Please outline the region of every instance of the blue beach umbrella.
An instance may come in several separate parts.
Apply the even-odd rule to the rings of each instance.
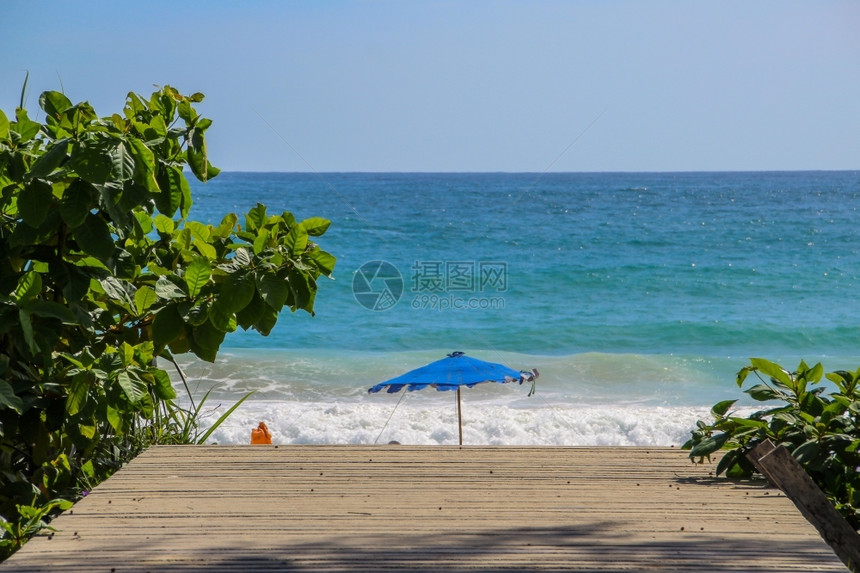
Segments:
[[[504,383],[515,382],[534,382],[539,375],[536,369],[528,371],[518,371],[501,364],[487,362],[467,356],[462,352],[453,352],[443,359],[436,361],[397,377],[371,387],[368,393],[376,393],[387,388],[387,393],[395,393],[405,388],[409,391],[421,390],[430,387],[443,391],[456,390],[457,396],[459,431],[459,444],[463,444],[461,400],[461,390],[463,386],[470,388],[478,384],[488,382]]]

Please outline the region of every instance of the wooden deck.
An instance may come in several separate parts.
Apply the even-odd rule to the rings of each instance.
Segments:
[[[469,447],[353,446],[180,446],[149,449],[54,522],[56,535],[36,538],[0,567],[0,571],[88,572],[259,571],[646,571],[746,572],[839,571],[847,570],[787,498],[760,482],[735,483],[711,477],[714,465],[692,466],[684,452],[668,448]]]

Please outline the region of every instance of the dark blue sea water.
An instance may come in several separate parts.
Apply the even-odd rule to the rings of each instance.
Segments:
[[[304,313],[283,315],[269,338],[252,332],[230,335],[215,366],[189,361],[189,372],[228,398],[258,387],[248,417],[268,417],[284,442],[372,442],[399,397],[365,396],[366,387],[457,350],[517,368],[539,368],[538,399],[506,387],[474,389],[473,443],[674,443],[680,441],[698,413],[720,399],[740,396],[733,377],[751,356],[763,356],[795,367],[797,360],[822,361],[827,370],[860,367],[860,235],[857,222],[860,205],[860,172],[842,172],[518,174],[223,173],[205,185],[193,182],[192,219],[215,223],[230,210],[241,214],[261,201],[274,213],[289,210],[299,219],[322,215],[333,223],[318,243],[338,258],[334,280],[321,279],[314,318]],[[417,395],[426,403],[393,417],[381,438],[420,443],[448,443],[448,423],[431,400]],[[221,435],[222,441],[244,441],[240,426]]]

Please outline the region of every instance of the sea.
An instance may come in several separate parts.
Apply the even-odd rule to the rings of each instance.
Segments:
[[[216,224],[229,212],[243,214],[260,202],[273,214],[291,211],[298,220],[321,216],[332,221],[327,233],[313,240],[338,258],[333,278],[320,277],[314,313],[284,311],[269,336],[240,331],[228,335],[214,364],[186,355],[179,357],[196,405],[209,393],[202,407],[204,430],[247,393],[254,392],[209,436],[210,443],[248,444],[252,427],[265,421],[277,444],[458,444],[457,394],[429,388],[416,392],[368,393],[370,387],[458,351],[479,359],[541,373],[535,385],[484,383],[462,391],[463,442],[467,445],[599,445],[682,446],[699,420],[711,421],[710,408],[721,400],[738,399],[735,410],[743,416],[758,407],[736,384],[736,373],[756,356],[793,368],[801,361],[822,363],[826,371],[860,368],[860,171],[832,172],[556,173],[224,173],[205,184],[193,180],[191,219]]]

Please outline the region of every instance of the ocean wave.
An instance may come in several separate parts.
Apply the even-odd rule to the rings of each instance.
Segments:
[[[366,397],[352,401],[319,402],[269,401],[246,402],[212,434],[210,441],[221,444],[249,444],[251,429],[263,420],[273,434],[273,444],[385,444],[392,441],[412,445],[456,445],[459,441],[456,408],[454,400],[431,404],[409,396],[397,407],[392,403],[378,403]],[[680,446],[689,438],[697,420],[711,420],[708,408],[684,407],[598,406],[551,405],[534,400],[531,407],[476,403],[464,398],[463,407],[464,445],[579,446]],[[226,403],[208,412],[203,421],[204,426],[215,420],[230,404]],[[742,415],[752,410],[745,408],[737,412]]]
[[[365,396],[371,386],[441,358],[453,350],[462,350],[475,358],[504,364],[518,370],[539,369],[540,376],[536,383],[537,397],[562,406],[631,406],[708,407],[720,400],[746,397],[735,385],[736,372],[749,363],[747,357],[719,357],[698,355],[585,353],[566,355],[545,355],[454,348],[446,350],[368,352],[295,349],[225,349],[214,363],[203,362],[187,355],[179,358],[193,395],[200,396],[211,390],[213,398],[235,400],[249,392],[255,392],[252,401],[272,400],[320,403],[356,400]],[[514,384],[481,384],[463,393],[471,400],[491,404],[506,405],[522,399],[530,389]],[[824,361],[825,370],[856,369],[860,359],[849,357],[832,357]],[[813,356],[767,356],[791,368],[803,357],[812,365],[820,359]],[[441,393],[425,389],[420,394],[433,396]],[[178,388],[182,388],[179,377],[171,373]],[[375,401],[384,399],[376,394]]]
[[[216,394],[233,395],[256,391],[260,398],[281,399],[310,398],[316,396],[345,397],[364,392],[371,386],[443,357],[453,350],[370,352],[296,349],[229,349],[222,352],[214,363],[203,362],[188,355],[180,359],[180,364],[197,391],[213,388]],[[570,399],[599,399],[604,396],[613,401],[634,400],[653,395],[659,387],[706,386],[716,382],[716,373],[727,361],[708,357],[636,354],[586,353],[559,356],[465,349],[466,353],[480,359],[501,363],[518,370],[538,369],[541,373],[538,383],[539,390]],[[628,392],[625,397],[618,392]]]

